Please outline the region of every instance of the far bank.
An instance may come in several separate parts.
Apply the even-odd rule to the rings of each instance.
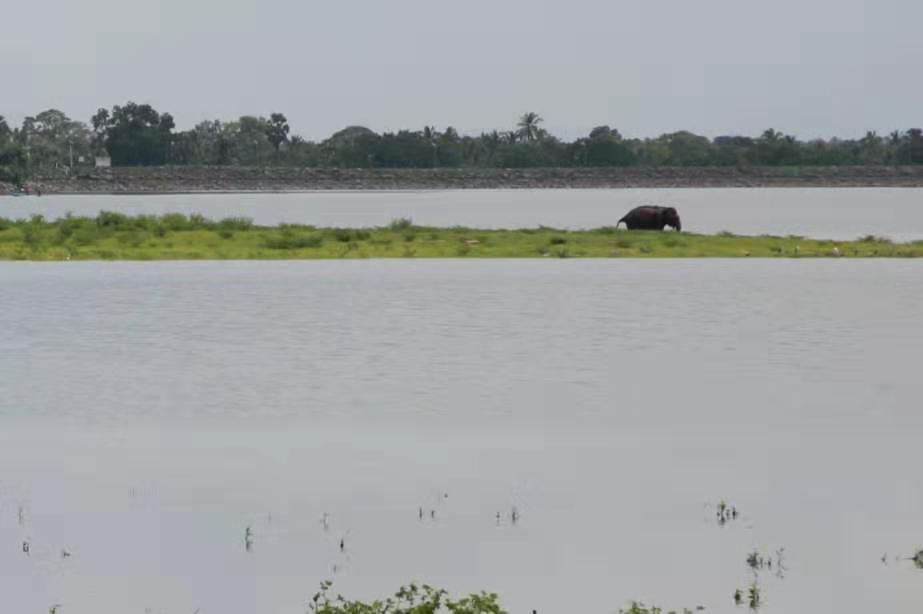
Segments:
[[[37,176],[26,185],[32,190],[48,194],[96,194],[307,191],[314,190],[453,190],[476,189],[600,189],[647,188],[876,187],[923,187],[923,166],[755,167],[642,167],[489,169],[345,169],[328,168],[164,166],[101,168],[51,176]],[[0,195],[16,191],[16,186],[0,182]]]

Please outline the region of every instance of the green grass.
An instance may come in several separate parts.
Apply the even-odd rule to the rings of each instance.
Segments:
[[[254,226],[249,219],[237,218],[213,221],[198,215],[129,216],[105,211],[94,218],[69,216],[52,222],[37,216],[24,220],[0,219],[0,260],[168,260],[191,259],[328,259],[353,258],[623,258],[748,257],[772,258],[825,257],[923,257],[923,242],[897,243],[870,235],[853,241],[814,240],[800,237],[717,235],[648,231],[617,230],[610,227],[581,231],[569,231],[545,227],[507,230],[420,227],[405,218],[380,228],[318,228],[306,225]]]

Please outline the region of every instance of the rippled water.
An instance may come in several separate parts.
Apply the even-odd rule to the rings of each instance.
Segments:
[[[197,212],[211,218],[241,216],[252,217],[258,224],[303,223],[324,226],[380,226],[403,216],[423,225],[510,228],[542,226],[585,228],[612,225],[627,211],[636,205],[657,204],[678,207],[686,230],[701,233],[714,233],[725,230],[742,234],[793,234],[813,237],[846,240],[869,234],[882,235],[900,241],[923,239],[923,189],[898,188],[840,189],[707,189],[679,189],[559,190],[494,190],[391,192],[326,192],[275,194],[119,195],[50,196],[0,199],[0,216],[18,218],[38,212],[51,218],[69,212],[91,216],[104,209],[133,213]]]
[[[754,547],[768,555],[784,547],[785,578],[760,574],[765,612],[916,613],[923,602],[923,572],[902,559],[923,543],[923,485],[919,478],[919,357],[923,354],[921,265],[910,261],[423,261],[0,264],[0,571],[3,612],[42,612],[59,602],[67,613],[180,612],[301,612],[320,580],[330,578],[349,596],[379,596],[414,578],[458,591],[497,590],[513,612],[611,612],[632,598],[730,613],[732,592],[753,580],[744,559]],[[714,504],[723,497],[737,506],[742,517],[721,527],[715,521]],[[251,552],[243,547],[246,526],[255,534]]]

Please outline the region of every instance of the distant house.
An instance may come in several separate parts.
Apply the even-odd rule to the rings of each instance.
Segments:
[[[106,168],[111,167],[111,157],[107,156],[95,156],[95,167],[104,167]]]

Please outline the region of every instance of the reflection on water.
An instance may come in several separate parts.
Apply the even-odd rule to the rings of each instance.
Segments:
[[[214,219],[240,216],[253,218],[257,224],[299,223],[339,227],[383,226],[398,218],[412,218],[417,224],[448,227],[518,228],[542,225],[563,228],[592,228],[615,225],[618,219],[634,206],[655,204],[675,206],[681,213],[684,230],[699,233],[720,233],[794,235],[845,240],[873,234],[899,241],[923,240],[923,189],[912,188],[708,189],[682,189],[557,190],[485,190],[397,192],[326,192],[283,194],[106,195],[45,196],[40,198],[0,199],[0,216],[16,218],[38,213],[52,218],[69,213],[94,216],[102,209],[131,213],[199,213]]]
[[[923,592],[912,554],[922,531],[923,492],[914,457],[923,420],[916,408],[922,288],[914,261],[701,261],[428,261],[1,264],[0,275],[0,577],[16,579],[3,590],[4,611],[45,611],[59,602],[64,612],[301,612],[322,579],[334,578],[337,590],[356,597],[381,596],[414,579],[460,591],[497,590],[512,611],[609,611],[633,598],[673,607],[704,605],[710,611],[733,611],[735,587],[746,607],[755,576],[747,554],[757,554],[760,611],[916,612]],[[883,552],[900,553],[900,564],[881,565]]]

